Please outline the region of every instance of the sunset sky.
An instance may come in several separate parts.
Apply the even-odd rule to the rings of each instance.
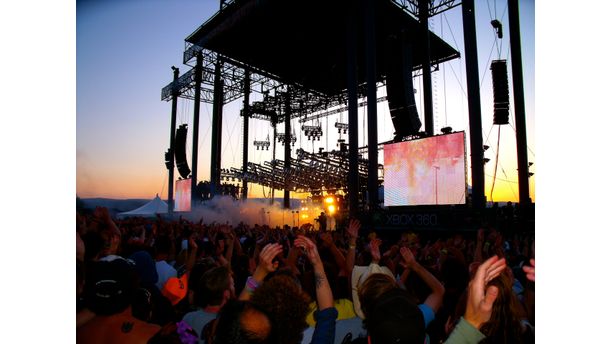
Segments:
[[[191,68],[182,64],[183,40],[218,10],[219,1],[161,1],[157,0],[103,1],[77,1],[76,14],[76,87],[76,192],[79,197],[140,198],[167,197],[167,173],[163,160],[164,151],[169,147],[171,103],[160,101],[161,89],[172,80],[171,65],[179,67],[182,74]],[[485,193],[489,201],[494,170],[498,126],[492,125],[492,90],[489,66],[492,59],[508,59],[511,96],[512,100],[507,1],[476,1],[476,20],[481,87],[482,131],[485,144],[492,147],[484,153],[490,160],[485,169],[486,178]],[[467,147],[469,153],[469,134],[461,8],[457,7],[430,19],[430,29],[461,53],[462,58],[441,65],[438,72],[433,73],[435,133],[439,133],[442,127],[449,126],[458,131],[466,131]],[[535,145],[534,72],[534,1],[520,1],[523,68],[527,119],[528,160],[535,163],[530,170],[536,173]],[[518,191],[514,119],[510,118],[510,125],[502,126],[500,132],[499,161],[493,199],[500,202],[518,200]],[[224,107],[222,168],[240,167],[242,138],[239,112],[241,105],[240,99]],[[347,122],[347,113],[320,120],[324,132],[330,134],[314,143],[302,136],[296,120],[291,124],[299,137],[294,150],[301,146],[304,150],[335,149],[338,135],[334,125],[337,121]],[[209,180],[211,105],[201,103],[198,180]],[[193,101],[179,99],[177,124],[188,123],[187,156],[191,166]],[[382,142],[390,140],[394,131],[386,102],[378,103],[379,123],[378,140]],[[249,141],[263,140],[273,132],[268,123],[252,119]],[[249,160],[258,163],[271,159],[271,151],[258,151],[250,143]],[[364,124],[364,108],[359,108],[359,146],[363,146],[367,131]],[[496,18],[503,23],[503,39],[497,40],[490,21]],[[422,120],[421,79],[415,80],[417,106]],[[260,185],[251,185],[249,197],[260,197],[263,189]],[[530,196],[535,201],[535,178],[530,178]],[[277,147],[277,157],[282,159],[282,145]],[[468,154],[468,184],[471,179]],[[381,150],[378,156],[382,164],[384,156]],[[251,101],[258,100],[257,95],[252,94]]]
[[[53,341],[74,344],[75,275],[74,260],[75,194],[85,197],[103,196],[121,198],[163,196],[167,189],[163,153],[168,148],[170,104],[160,101],[160,89],[171,81],[171,65],[187,70],[181,63],[184,39],[217,9],[218,0],[138,1],[133,0],[45,1],[7,1],[0,13],[3,52],[0,57],[3,70],[0,97],[2,108],[3,186],[0,201],[3,221],[0,259],[17,264],[4,264],[5,275],[17,277],[20,297],[6,297],[3,303],[6,330],[0,333],[0,342],[12,343]],[[570,317],[566,314],[604,314],[612,308],[612,299],[606,297],[610,282],[605,263],[610,259],[609,203],[605,198],[612,193],[608,160],[612,122],[609,103],[612,66],[605,58],[610,55],[610,4],[596,0],[579,7],[575,1],[520,1],[529,155],[538,184],[536,247],[538,274],[538,338],[544,342],[599,342],[609,336],[607,316]],[[482,86],[483,138],[492,148],[487,151],[487,175],[491,176],[497,132],[491,124],[491,88],[487,62],[494,43],[489,13],[504,13],[506,1],[478,1],[476,10]],[[436,131],[445,121],[456,130],[467,130],[467,102],[458,80],[465,80],[461,59],[435,73],[437,100],[446,99],[446,106],[438,100]],[[514,132],[509,125],[501,129],[500,170],[496,185],[496,197],[515,199],[516,191]],[[432,26],[450,44],[463,52],[461,26],[455,22],[452,36],[438,16]],[[31,323],[19,320],[32,316],[29,304],[52,313],[32,331]],[[201,148],[209,145],[210,108],[202,107]],[[558,301],[585,289],[580,302],[570,303],[559,313]],[[193,106],[186,102],[179,103],[184,121],[189,123]],[[507,25],[504,19],[503,57],[508,56]],[[537,66],[534,70],[534,26],[537,22]],[[201,178],[208,178],[207,158],[201,158]],[[5,295],[16,295],[13,282],[2,286]],[[231,132],[235,123],[228,107],[226,131]],[[253,134],[263,139],[269,128],[262,125]],[[382,133],[393,130],[381,122],[381,142],[389,138]],[[451,13],[460,17],[459,7],[448,12],[448,22],[454,23]],[[252,153],[252,162],[267,157]],[[224,167],[234,165],[224,154]],[[225,149],[231,157],[236,144]],[[540,159],[535,159],[536,139]],[[491,183],[488,178],[486,192],[488,198]],[[330,138],[329,146],[335,145],[335,138]],[[443,97],[445,79],[447,97]]]

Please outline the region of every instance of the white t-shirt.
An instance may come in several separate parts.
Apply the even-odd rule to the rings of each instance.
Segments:
[[[158,280],[156,285],[160,291],[164,288],[163,287],[169,278],[173,277],[177,277],[177,273],[176,269],[169,264],[164,260],[161,260],[156,262],[156,268],[158,275]]]

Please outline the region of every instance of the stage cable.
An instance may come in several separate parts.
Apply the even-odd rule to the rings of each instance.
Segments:
[[[495,163],[494,168],[494,172],[493,176],[491,189],[490,194],[490,198],[492,202],[493,200],[493,193],[495,185],[497,172],[499,154],[499,150],[501,131],[501,125],[498,125],[498,134],[496,152]]]
[[[446,96],[447,98],[446,85],[446,84],[445,63],[442,64],[443,80],[444,101],[445,121],[445,126],[448,126],[448,118],[447,101]],[[444,18],[440,17],[441,25],[440,23],[441,31],[441,38],[444,39],[444,30],[443,19]]]

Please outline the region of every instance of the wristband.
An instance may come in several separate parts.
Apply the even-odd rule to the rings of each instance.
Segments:
[[[248,291],[249,289],[253,291],[259,287],[259,283],[251,276],[250,276],[247,278],[246,287]]]

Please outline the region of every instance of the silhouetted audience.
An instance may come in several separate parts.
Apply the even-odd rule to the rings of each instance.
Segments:
[[[91,214],[77,213],[76,257],[77,343],[272,343],[276,344],[323,343],[533,343],[535,338],[534,294],[535,272],[534,235],[486,227],[473,234],[466,232],[441,235],[403,231],[395,236],[365,228],[354,218],[330,233],[322,223],[320,231],[310,224],[294,227],[207,224],[202,220],[195,223],[181,218],[174,220],[136,218],[112,219],[106,209],[98,208]],[[495,216],[512,222],[517,217],[511,204],[495,210]]]

